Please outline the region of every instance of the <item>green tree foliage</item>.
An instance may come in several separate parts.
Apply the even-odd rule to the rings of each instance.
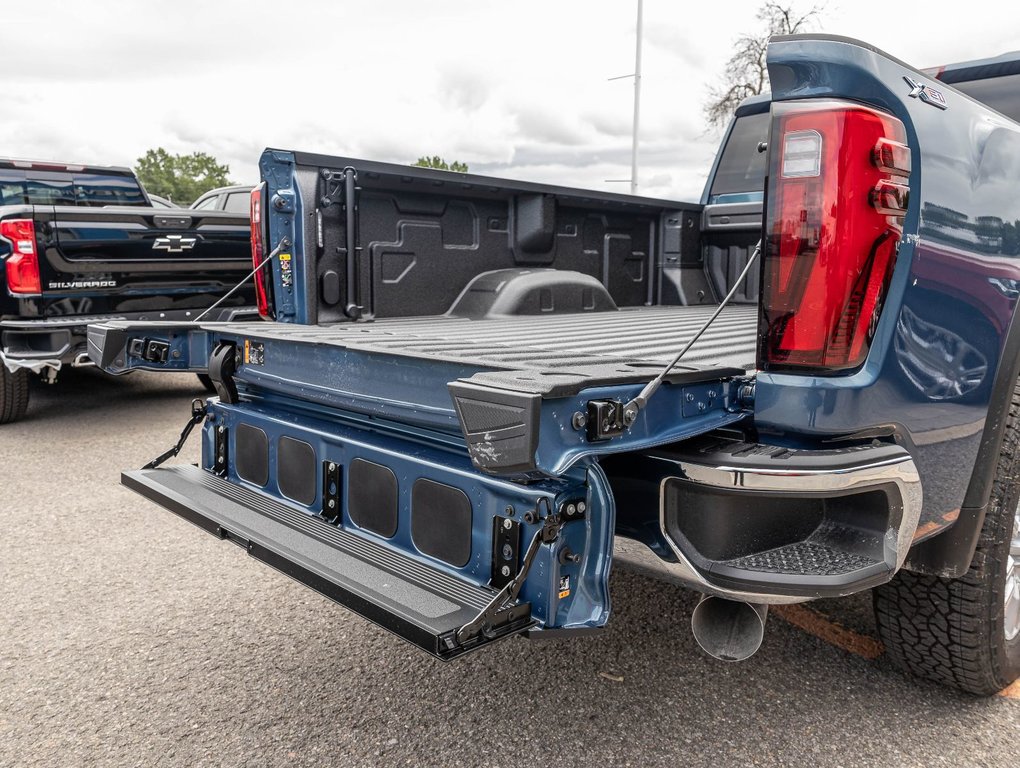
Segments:
[[[468,164],[457,161],[450,163],[438,155],[432,156],[421,156],[416,162],[412,164],[414,166],[446,170],[463,173],[468,173]]]
[[[704,113],[710,124],[716,127],[725,126],[742,100],[750,96],[760,94],[769,89],[766,53],[769,39],[774,36],[809,32],[824,9],[815,5],[802,14],[795,12],[792,6],[783,6],[776,2],[767,2],[756,15],[762,25],[758,32],[740,35],[736,43],[734,53],[726,64],[721,85],[710,90],[708,102],[704,105]]]
[[[161,147],[148,150],[145,155],[137,160],[135,171],[146,190],[150,193],[165,197],[180,205],[189,205],[207,190],[230,185],[228,165],[218,163],[214,157],[206,153],[198,152],[186,155],[178,154],[172,155]]]

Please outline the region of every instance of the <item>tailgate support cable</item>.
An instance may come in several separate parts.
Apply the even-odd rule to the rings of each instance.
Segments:
[[[207,413],[207,409],[205,403],[200,399],[196,399],[192,401],[192,410],[191,417],[182,431],[178,442],[172,447],[142,467],[143,470],[148,469],[154,469],[158,467],[166,461],[178,455],[182,449],[195,426],[203,421]]]
[[[650,399],[657,391],[665,379],[680,360],[691,348],[719,316],[722,311],[731,300],[749,273],[752,266],[760,255],[762,243],[760,238],[744,268],[734,282],[728,293],[720,302],[716,310],[662,371],[642,389],[640,393],[626,404],[623,409],[624,424],[628,427],[635,422],[640,411],[644,409]]]
[[[197,316],[192,322],[197,323],[207,314],[221,304],[228,298],[240,289],[246,283],[250,280],[268,263],[274,258],[284,249],[290,246],[289,238],[284,237],[276,247],[249,273],[223,296]]]

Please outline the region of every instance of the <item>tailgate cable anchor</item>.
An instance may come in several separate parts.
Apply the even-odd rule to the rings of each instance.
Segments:
[[[205,403],[200,399],[194,399],[191,404],[192,412],[191,417],[182,431],[178,442],[171,448],[142,467],[143,470],[156,468],[171,458],[175,457],[179,454],[186,442],[195,426],[203,421],[207,413],[207,409]]]
[[[494,628],[511,623],[520,618],[514,615],[515,604],[541,545],[556,542],[564,522],[559,514],[552,513],[548,498],[539,498],[538,507],[546,506],[549,512],[543,520],[543,525],[534,535],[525,554],[521,568],[516,576],[500,590],[477,616],[454,633],[454,637],[448,637],[447,642],[454,640],[462,645],[481,634],[489,635]]]
[[[709,318],[659,374],[643,388],[639,394],[623,406],[623,423],[627,429],[634,424],[640,412],[659,388],[664,380],[681,359],[707,330],[718,317],[736,293],[738,289],[748,275],[752,266],[757,260],[761,252],[762,240],[759,239],[745,266],[734,282],[732,287]]]

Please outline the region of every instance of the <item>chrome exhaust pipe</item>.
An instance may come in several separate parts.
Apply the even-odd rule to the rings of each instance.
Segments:
[[[691,621],[693,634],[700,647],[714,658],[726,661],[742,661],[751,657],[760,647],[763,640],[768,608],[766,604],[755,604],[708,595],[702,598],[694,610]]]

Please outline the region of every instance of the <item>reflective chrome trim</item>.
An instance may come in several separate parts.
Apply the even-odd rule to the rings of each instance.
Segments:
[[[72,363],[72,368],[89,367],[93,367],[97,364],[91,360],[87,352],[81,352],[76,355]]]
[[[686,461],[681,463],[682,475],[689,481],[721,488],[811,494],[844,492],[891,484],[897,487],[903,506],[898,529],[891,529],[886,536],[886,546],[899,569],[904,562],[918,524],[922,502],[922,490],[917,467],[906,452],[901,455],[854,467],[829,470],[798,470],[794,468],[743,468],[703,465]],[[732,590],[712,585],[694,566],[666,530],[664,484],[671,478],[665,478],[660,486],[660,531],[677,559],[676,563],[664,560],[643,544],[618,538],[614,557],[653,576],[684,584],[709,594],[761,603],[776,604],[804,602],[804,597]]]

